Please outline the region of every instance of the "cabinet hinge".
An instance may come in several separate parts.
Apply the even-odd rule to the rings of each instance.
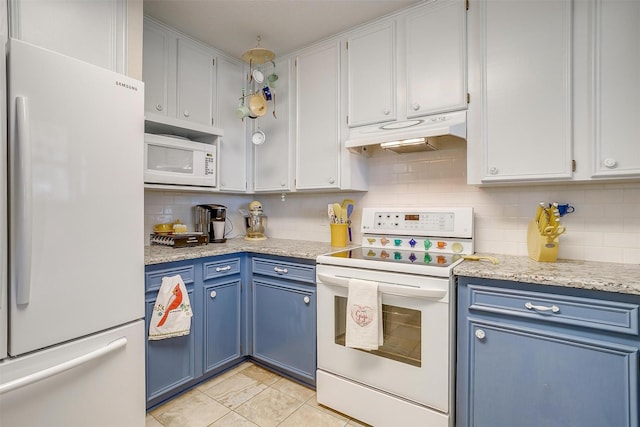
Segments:
[[[577,164],[575,160],[572,160],[571,169],[572,167],[572,172],[576,172],[577,168]]]
[[[346,119],[347,126],[349,123],[349,117],[347,114]]]
[[[470,95],[471,94],[467,93],[467,104],[471,103],[470,102]]]
[[[347,40],[346,44],[346,48],[348,51],[349,47],[349,43]]]
[[[466,0],[466,10],[469,10],[469,0]]]
[[[212,58],[212,66],[215,66],[215,58]]]

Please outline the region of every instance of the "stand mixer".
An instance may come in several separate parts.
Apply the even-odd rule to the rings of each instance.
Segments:
[[[255,241],[260,240],[264,240],[267,238],[264,234],[265,229],[263,221],[267,218],[263,214],[262,204],[258,201],[252,201],[249,205],[249,212],[243,211],[246,222],[246,231],[245,240],[251,240]]]

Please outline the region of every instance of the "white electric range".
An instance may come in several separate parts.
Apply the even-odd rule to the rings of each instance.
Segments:
[[[453,423],[453,401],[454,367],[452,362],[455,342],[454,311],[449,299],[453,292],[452,269],[468,254],[473,254],[473,208],[416,208],[412,209],[364,208],[362,218],[362,246],[317,257],[318,350],[317,393],[318,402],[375,426],[426,425],[433,427],[451,427]],[[345,338],[349,279],[359,279],[377,282],[382,299],[384,345],[377,350],[367,351],[345,347]]]

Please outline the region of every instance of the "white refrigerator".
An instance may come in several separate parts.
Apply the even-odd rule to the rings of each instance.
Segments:
[[[143,141],[144,116],[143,109],[144,87],[142,82],[17,40],[9,40],[7,52],[6,91],[0,104],[8,110],[0,124],[3,128],[1,175],[3,185],[0,194],[0,253],[0,426],[143,426],[145,421],[144,332]]]

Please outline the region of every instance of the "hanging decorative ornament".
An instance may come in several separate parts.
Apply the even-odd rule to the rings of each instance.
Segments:
[[[275,60],[275,53],[271,51],[260,46],[261,36],[257,36],[257,42],[256,47],[249,50],[245,52],[242,56],[243,60],[251,65],[254,64],[261,64]]]

